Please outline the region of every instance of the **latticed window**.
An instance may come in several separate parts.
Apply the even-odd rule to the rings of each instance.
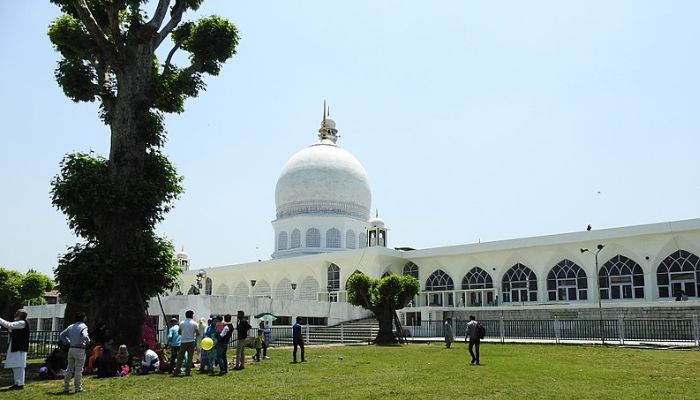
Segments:
[[[291,286],[291,282],[286,278],[282,278],[276,286],[273,297],[276,299],[294,299],[294,290]]]
[[[408,262],[403,268],[403,275],[409,275],[417,279],[418,279],[419,275],[419,269],[417,265],[412,262]]]
[[[502,283],[503,291],[503,302],[532,302],[537,301],[537,281],[535,273],[525,265],[518,263],[509,269],[504,276]]]
[[[642,267],[634,261],[622,255],[617,255],[605,263],[599,272],[599,283],[601,299],[644,299],[644,275]]]
[[[339,230],[334,228],[330,228],[326,233],[326,247],[331,248],[340,248],[341,246],[341,235]]]
[[[359,248],[366,248],[367,246],[367,236],[366,232],[361,232],[359,235]]]
[[[278,250],[283,250],[287,249],[288,236],[286,232],[281,232],[278,236]]]
[[[306,235],[306,247],[320,247],[320,232],[317,228],[311,228],[307,230]]]
[[[317,281],[312,277],[308,275],[302,282],[297,289],[298,291],[298,298],[301,300],[317,300],[317,293],[319,290],[319,285]]]
[[[346,235],[346,248],[351,249],[355,249],[356,247],[356,239],[355,232],[352,230],[347,230]]]
[[[328,268],[328,286],[331,291],[335,291],[339,290],[340,286],[340,269],[336,264],[331,264]]]
[[[564,259],[554,266],[550,271],[548,275],[547,282],[548,299],[551,301],[566,301],[587,300],[587,277],[585,271],[579,266],[568,259]]]
[[[462,289],[468,290],[469,289],[478,289],[493,288],[493,282],[491,277],[486,271],[479,267],[474,267],[463,277],[462,282]]]
[[[292,249],[301,247],[301,239],[300,230],[295,228],[292,232],[291,237],[291,246],[290,246]]]
[[[700,258],[694,254],[684,250],[678,250],[664,259],[659,265],[657,269],[657,281],[659,297],[665,298],[681,296],[682,293],[689,297],[698,297],[700,293]]]
[[[442,270],[438,269],[430,275],[426,281],[425,290],[428,291],[437,291],[454,290],[454,284],[452,278],[446,273]]]

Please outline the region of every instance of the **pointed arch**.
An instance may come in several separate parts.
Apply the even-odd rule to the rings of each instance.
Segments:
[[[683,291],[687,297],[700,297],[700,258],[696,255],[692,253],[681,249],[667,256],[657,267],[657,284],[659,297],[666,298],[680,296]]]
[[[239,282],[234,291],[234,296],[244,297],[248,297],[249,295],[249,290],[248,285],[244,282]]]
[[[346,248],[349,249],[355,249],[356,247],[356,237],[355,232],[351,229],[350,229],[346,231]]]
[[[391,271],[388,270],[386,271],[382,274],[381,278],[384,278],[389,276],[393,274]]]
[[[642,267],[634,261],[622,255],[616,255],[606,262],[599,270],[599,283],[601,299],[644,299],[644,273]]]
[[[454,290],[454,286],[453,279],[446,273],[442,270],[438,269],[431,274],[426,281],[425,288],[426,291],[439,291]]]
[[[214,291],[214,295],[221,296],[229,296],[230,292],[229,288],[226,284],[222,283],[218,285]]]
[[[331,263],[327,269],[327,288],[329,288],[329,291],[338,291],[340,288],[340,267],[333,263]]]
[[[345,288],[346,291],[348,287],[348,282],[352,276],[353,276],[357,274],[362,273],[361,271],[357,270],[355,270],[348,278],[346,281]]]
[[[492,278],[488,272],[483,269],[479,267],[474,267],[463,277],[462,281],[461,288],[465,290],[474,289],[478,289],[493,288],[493,282]]]
[[[278,238],[278,243],[277,250],[286,250],[288,245],[287,240],[288,242],[288,236],[286,231],[284,231],[279,233]]]
[[[335,228],[331,228],[326,231],[326,247],[329,248],[341,248],[341,234],[339,230]]]
[[[274,296],[272,296],[276,299],[287,300],[292,300],[294,297],[294,291],[291,286],[291,282],[286,278],[284,278],[279,281],[275,287]]]
[[[316,248],[320,247],[320,231],[316,228],[309,228],[306,232],[306,247],[309,248]]]
[[[409,275],[417,279],[419,278],[419,267],[414,263],[410,261],[404,265],[403,270],[403,275]]]
[[[213,282],[210,276],[205,279],[205,295],[212,295],[213,287]]]
[[[310,276],[307,276],[301,283],[297,289],[299,293],[298,294],[300,300],[316,300],[319,289],[319,285],[317,280]]]
[[[292,232],[291,237],[291,241],[290,248],[294,249],[296,248],[300,248],[301,246],[301,237],[300,230],[295,228]]]
[[[252,290],[252,292],[253,296],[260,297],[271,297],[271,288],[269,283],[265,280],[258,280]]]
[[[587,300],[588,285],[585,270],[572,261],[565,259],[559,262],[549,271],[547,280],[548,301],[568,301]]]
[[[532,302],[537,301],[537,279],[535,273],[529,268],[521,263],[517,263],[508,270],[505,274],[502,281],[502,286],[503,302]]]

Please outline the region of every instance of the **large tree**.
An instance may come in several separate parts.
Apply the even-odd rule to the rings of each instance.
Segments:
[[[387,344],[397,342],[392,328],[396,309],[404,308],[419,291],[420,285],[417,279],[407,275],[400,276],[392,274],[380,279],[373,279],[362,273],[355,273],[347,281],[348,300],[351,304],[360,306],[373,312],[379,324],[379,330],[374,342],[378,344]]]
[[[102,321],[114,330],[118,343],[136,344],[145,315],[147,299],[175,285],[180,271],[176,265],[172,243],[154,234],[154,226],[162,220],[182,191],[181,178],[161,151],[165,141],[164,113],[183,113],[186,98],[195,96],[204,89],[203,74],[218,75],[223,63],[234,55],[238,39],[237,27],[218,16],[210,16],[194,22],[181,22],[185,11],[198,9],[203,0],[52,0],[64,13],[49,26],[49,38],[62,57],[55,72],[56,79],[66,96],[76,102],[99,102],[101,120],[110,128],[110,150],[108,158],[89,152],[68,154],[61,163],[61,170],[52,183],[52,202],[66,214],[70,228],[85,240],[61,257],[55,272],[61,295],[70,302],[67,309],[68,321],[76,307],[85,308],[93,322]],[[177,66],[173,56],[179,49],[189,53],[188,65]],[[169,51],[162,51],[163,61],[157,59],[157,50],[169,37],[173,40]]]

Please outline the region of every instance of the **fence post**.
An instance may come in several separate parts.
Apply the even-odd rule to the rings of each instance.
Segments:
[[[504,319],[502,315],[500,318],[500,333],[501,343],[504,343],[505,341],[505,332]]]
[[[341,343],[344,343],[344,325],[342,322],[340,325],[340,339]]]
[[[696,347],[700,347],[700,334],[698,320],[698,315],[694,315],[692,320],[693,322],[693,326],[695,345]]]
[[[618,333],[621,346],[622,345],[624,345],[625,334],[624,325],[624,319],[623,315],[620,315],[618,319]]]
[[[310,343],[310,327],[307,323],[306,328],[306,343]]]
[[[558,316],[554,316],[553,325],[555,336],[555,343],[558,344],[560,343],[560,328],[561,326]]]

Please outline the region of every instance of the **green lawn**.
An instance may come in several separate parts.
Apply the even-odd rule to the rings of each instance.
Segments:
[[[172,378],[166,375],[134,376],[106,379],[85,378],[85,393],[78,396],[93,399],[298,399],[321,398],[356,399],[461,399],[476,393],[479,398],[526,399],[700,399],[700,352],[696,350],[649,350],[609,347],[588,347],[568,345],[546,345],[482,344],[482,366],[470,366],[465,343],[461,343],[448,350],[438,343],[383,347],[369,346],[307,347],[307,363],[290,365],[291,350],[283,348],[270,350],[271,359],[249,365],[244,371],[232,371],[222,378],[195,374],[191,377]],[[29,380],[24,391],[0,392],[0,398],[32,399],[53,398],[62,391],[62,381],[38,381],[28,372]],[[0,380],[3,386],[11,385],[11,371],[4,370]]]

